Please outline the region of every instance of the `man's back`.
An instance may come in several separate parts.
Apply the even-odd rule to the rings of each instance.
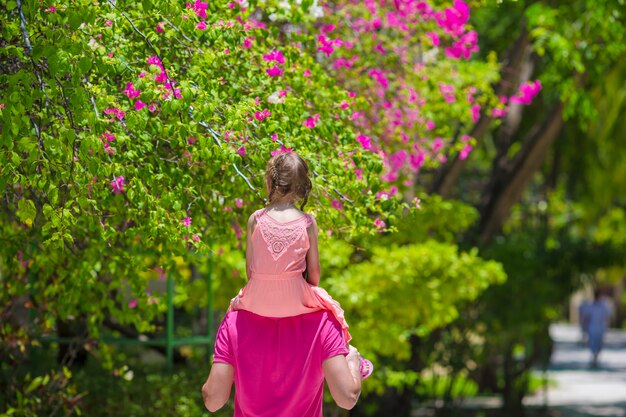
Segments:
[[[341,326],[328,312],[324,311],[283,318],[271,318],[259,316],[246,311],[234,311],[227,314],[216,336],[214,363],[226,363],[233,366],[236,390],[235,401],[235,417],[294,417],[321,417],[324,376],[321,363],[330,357],[348,354]]]

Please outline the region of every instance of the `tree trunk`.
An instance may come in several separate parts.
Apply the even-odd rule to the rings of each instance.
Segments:
[[[509,51],[506,62],[501,71],[501,79],[495,90],[498,96],[506,95],[508,96],[512,94],[519,83],[521,71],[524,67],[524,63],[529,61],[530,47],[530,42],[528,33],[523,23],[520,34],[512,47]],[[467,160],[462,160],[457,156],[451,163],[442,167],[437,176],[432,186],[430,191],[445,196],[450,196],[453,188],[456,184]],[[488,115],[483,114],[478,122],[469,134],[479,142],[488,131],[491,123],[494,119]]]
[[[562,128],[564,103],[558,103],[551,110],[541,124],[535,127],[524,140],[522,149],[518,152],[512,162],[503,160],[497,161],[494,170],[500,170],[501,174],[494,175],[492,183],[484,195],[479,228],[479,239],[482,245],[488,243],[500,229],[511,208],[520,198],[523,191],[541,165],[548,149],[555,139]]]

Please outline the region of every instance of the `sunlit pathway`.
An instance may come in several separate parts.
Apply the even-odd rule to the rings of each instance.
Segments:
[[[600,356],[599,366],[594,369],[590,367],[590,353],[588,349],[580,344],[580,331],[577,326],[557,324],[552,326],[551,333],[555,345],[548,376],[556,385],[549,388],[547,395],[547,402],[550,407],[555,407],[563,417],[603,416],[616,417],[626,417],[626,332],[614,330],[610,331],[605,339],[605,347]],[[536,405],[543,404],[545,399],[542,392],[528,399],[526,403]]]

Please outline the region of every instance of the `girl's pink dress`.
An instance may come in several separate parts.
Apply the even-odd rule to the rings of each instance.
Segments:
[[[264,208],[255,212],[256,225],[250,238],[250,256],[248,260],[250,271],[247,284],[231,302],[229,310],[246,310],[259,315],[269,317],[289,317],[321,310],[327,310],[339,321],[348,343],[351,339],[344,313],[338,302],[333,299],[323,288],[311,285],[303,278],[303,273],[306,268],[306,255],[310,247],[307,229],[313,222],[312,216],[306,213],[300,217],[291,221],[283,222],[275,219],[268,214]]]

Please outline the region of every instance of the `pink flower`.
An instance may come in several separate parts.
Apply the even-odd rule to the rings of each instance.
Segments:
[[[151,113],[154,113],[155,112],[157,108],[157,104],[155,103],[151,103],[148,107],[148,108]]]
[[[112,52],[110,52],[106,55],[111,58],[114,56],[114,53]]]
[[[131,309],[133,309],[137,307],[137,299],[133,299],[129,301],[128,306]]]
[[[50,7],[44,10],[44,12],[52,13],[56,12],[56,7],[54,6],[50,6]]]
[[[104,111],[103,113],[107,115],[111,115],[116,116],[118,120],[122,120],[126,114],[126,112],[117,108],[118,107],[107,107]]]
[[[106,133],[106,132],[102,134],[101,137],[102,138],[106,139],[109,142],[111,142],[115,140],[115,135],[110,133]]]
[[[148,105],[140,100],[137,100],[135,103],[135,109],[138,111],[147,106]]]
[[[103,145],[104,150],[110,155],[114,155],[116,152],[116,148],[110,146],[109,143],[105,142]]]
[[[468,156],[469,154],[472,150],[472,146],[468,144],[466,144],[460,152],[459,155],[460,160],[465,160]]]
[[[196,26],[196,29],[201,30],[206,30],[207,26],[205,22],[204,21],[200,21]]]
[[[511,103],[517,103],[527,105],[531,104],[532,100],[538,95],[542,87],[541,83],[538,79],[533,82],[529,82],[522,85],[520,87],[517,94],[511,97]]]
[[[263,55],[263,59],[268,62],[276,62],[276,63],[281,65],[285,63],[285,59],[281,51],[277,50],[273,51],[268,54]]]
[[[455,91],[455,87],[451,85],[440,83],[439,86],[440,91],[446,102],[447,103],[452,103],[456,101],[455,94],[454,96]]]
[[[248,49],[252,47],[252,42],[254,39],[255,38],[247,37],[246,37],[243,42],[242,47],[246,49]]]
[[[331,24],[326,24],[321,26],[320,31],[327,34],[331,32],[335,29],[335,26]]]
[[[159,22],[156,26],[156,32],[161,33],[165,32],[164,31],[165,22]]]
[[[412,201],[414,205],[417,209],[421,209],[421,199],[417,197],[415,197]]]
[[[271,135],[271,140],[275,142],[276,140],[277,142],[278,137],[279,136],[275,133]]]
[[[443,140],[440,138],[435,138],[435,139],[433,142],[432,148],[433,152],[437,152],[439,150],[443,147]]]
[[[440,39],[437,33],[435,32],[427,32],[425,35],[430,39],[433,45],[434,46],[436,47],[440,45]]]
[[[373,69],[369,71],[369,76],[376,80],[381,86],[382,88],[387,89],[389,85],[389,82],[385,74],[382,70],[374,69]]]
[[[238,209],[239,208],[243,207],[243,200],[240,198],[236,198],[235,201],[235,205]]]
[[[244,146],[240,146],[236,151],[236,153],[243,157],[246,156],[246,150]]]
[[[415,154],[411,154],[409,158],[409,165],[414,171],[418,171],[421,168],[425,161],[425,153],[421,151],[420,151]]]
[[[193,137],[188,137],[187,142],[188,144],[192,145],[196,143],[197,139]]]
[[[127,95],[127,97],[131,99],[134,98],[139,97],[140,93],[140,89],[135,89],[133,83],[129,81],[126,85],[126,87],[123,91],[123,93]]]
[[[374,220],[374,225],[379,231],[383,230],[386,226],[386,224],[382,219],[378,218],[376,218],[375,222]]]
[[[275,150],[270,152],[270,155],[273,156],[277,154],[283,153],[287,153],[292,151],[292,148],[287,148],[283,145],[281,145],[281,148]]]
[[[342,45],[344,43],[340,39],[336,39],[332,40],[328,38],[324,35],[318,35],[318,46],[317,50],[329,56],[334,52],[335,48]]]
[[[192,234],[192,240],[196,242],[200,242],[201,240],[199,235],[198,234],[194,234],[193,236]]]
[[[182,222],[184,227],[190,227],[191,225],[192,219],[189,217],[185,217]]]
[[[479,50],[477,33],[474,31],[470,31],[462,36],[458,41],[454,42],[451,47],[445,49],[446,56],[453,59],[459,59],[462,57],[466,59],[470,58],[472,53]]]
[[[206,19],[207,17],[206,9],[208,8],[208,3],[203,2],[199,0],[196,0],[193,5],[193,9],[197,16],[202,19]]]
[[[434,16],[437,23],[444,31],[453,36],[456,37],[460,36],[464,30],[464,26],[467,22],[469,18],[469,7],[463,0],[454,0],[452,8],[446,8],[444,12],[435,13]]]
[[[271,114],[271,112],[267,109],[265,109],[261,112],[257,112],[255,113],[255,117],[258,121],[262,121],[269,117]]]
[[[363,134],[359,133],[356,138],[357,141],[361,144],[363,148],[368,150],[371,149],[371,142],[370,137],[367,136]]]
[[[311,77],[312,75],[311,71],[309,69],[305,69],[303,72],[303,77]]]
[[[147,75],[146,71],[141,71],[138,76],[138,78],[143,78]]]
[[[125,181],[124,176],[117,176],[119,177],[114,177],[113,181],[110,183],[112,190],[113,194],[119,194],[123,192],[124,192]]]
[[[4,109],[5,108],[5,104],[4,103],[0,103],[0,109]]]
[[[310,128],[315,128],[317,123],[318,122],[320,117],[319,114],[316,114],[312,117],[310,117],[306,119],[303,123],[303,126]]]
[[[343,207],[342,203],[338,200],[337,199],[333,199],[331,202],[332,207],[340,211],[343,211]]]
[[[266,70],[267,74],[272,77],[282,76],[283,74],[283,70],[276,65],[274,65],[274,66]]]
[[[348,102],[344,100],[340,104],[340,108],[345,110],[346,109],[350,107]]]
[[[474,104],[471,108],[472,121],[475,123],[480,119],[480,114],[481,106],[478,104]]]
[[[105,23],[106,26],[111,26],[113,25],[113,21],[111,20],[106,20]]]
[[[158,56],[154,55],[155,56],[152,56],[147,59],[147,63],[150,65],[155,65],[161,68],[162,68],[162,64]]]
[[[235,233],[237,239],[240,239],[242,235],[242,230],[239,226],[238,224],[233,224],[232,227]]]
[[[158,74],[156,74],[154,80],[158,83],[164,83],[168,80],[167,73],[164,71],[162,71]]]
[[[426,130],[429,131],[434,130],[436,126],[434,121],[430,120],[428,120],[425,125]]]
[[[493,108],[492,111],[492,117],[497,118],[501,118],[505,117],[507,112],[506,108]]]

